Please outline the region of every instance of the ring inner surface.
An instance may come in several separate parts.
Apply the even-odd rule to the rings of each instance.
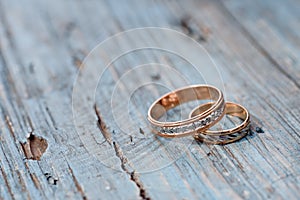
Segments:
[[[203,87],[190,88],[186,88],[188,89],[181,90],[168,94],[160,99],[153,107],[151,111],[151,114],[154,119],[157,120],[162,116],[169,110],[181,104],[192,101],[197,100],[210,100],[217,101],[220,97],[218,90],[209,87],[205,87],[201,86]],[[208,109],[202,108],[203,112],[195,114],[194,116],[198,115],[206,111],[211,108],[214,104],[213,101],[210,106],[206,108]]]

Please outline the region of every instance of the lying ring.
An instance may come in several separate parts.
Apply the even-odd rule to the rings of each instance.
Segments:
[[[212,86],[206,85],[194,85],[182,88],[181,88],[166,94],[154,102],[150,107],[148,111],[148,120],[152,125],[154,133],[160,136],[167,137],[181,137],[194,134],[199,131],[204,131],[208,129],[215,124],[222,118],[224,114],[225,104],[222,92],[218,89]],[[202,112],[188,119],[172,122],[164,122],[159,120],[167,111],[183,103],[195,100],[214,100],[210,107]]]
[[[200,132],[200,131],[194,136],[196,140],[197,140],[208,143],[215,144],[225,144],[233,142],[238,140],[246,136],[249,131],[250,123],[250,115],[246,108],[238,104],[230,102],[226,102],[225,107],[225,114],[237,117],[243,121],[242,123],[235,127],[230,129],[220,130],[208,130]],[[206,104],[201,105],[193,110],[190,114],[190,118],[192,118],[202,112],[210,108],[214,104],[210,103],[206,103]]]

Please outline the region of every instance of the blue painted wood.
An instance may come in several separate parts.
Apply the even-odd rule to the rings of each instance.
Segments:
[[[169,2],[133,1],[126,3],[115,1],[76,1],[22,2],[2,0],[0,6],[0,187],[0,199],[118,199],[295,199],[299,199],[300,179],[299,116],[300,112],[299,95],[299,31],[295,28],[299,23],[298,2],[292,0],[284,1],[190,1]],[[240,103],[249,109],[252,117],[252,134],[238,142],[223,146],[214,146],[196,143],[189,137],[172,142],[152,136],[145,117],[148,107],[154,99],[169,90],[165,86],[175,88],[190,83],[194,84],[214,80],[216,76],[222,78],[221,85],[227,100]],[[75,105],[83,111],[82,123],[78,133],[74,125],[72,102],[73,87],[82,61],[98,43],[121,31],[145,26],[170,28],[183,33],[198,41],[207,51],[219,69],[218,76],[204,55],[195,50],[190,40],[172,40],[171,36],[163,38],[151,31],[136,35],[114,46],[107,46],[108,50],[95,55],[95,68],[91,68],[87,84],[99,78],[99,73],[115,54],[129,47],[147,43],[154,46],[160,45],[172,48],[194,60],[204,77],[180,56],[166,51],[142,50],[127,54],[114,62],[100,80],[95,100],[86,93],[94,88],[84,85],[78,88],[82,95]],[[48,147],[45,153],[39,152],[43,147],[41,143],[28,140],[32,134],[46,139]],[[42,154],[40,161],[26,158],[31,153]],[[114,95],[124,101],[111,105],[115,100],[111,95],[115,89]],[[154,64],[134,69],[137,65],[159,63],[170,67]],[[142,86],[145,81],[162,85]],[[134,92],[129,91],[136,86],[141,86]],[[112,109],[116,112],[114,116],[110,115]]]

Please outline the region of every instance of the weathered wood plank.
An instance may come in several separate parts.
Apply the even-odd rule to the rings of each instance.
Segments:
[[[299,27],[299,10],[300,6],[299,2],[289,1],[255,1],[243,3],[236,1],[224,1],[225,5],[230,11],[233,18],[241,24],[247,36],[252,42],[273,64],[277,68],[283,73],[285,74],[299,86],[300,75],[299,66],[299,49],[300,45],[299,41],[300,33],[296,27]]]
[[[299,103],[298,70],[297,65],[291,65],[284,73],[279,61],[285,50],[275,51],[274,46],[266,45],[267,38],[259,33],[259,27],[255,26],[248,28],[255,23],[248,17],[241,18],[246,28],[241,27],[240,23],[232,17],[231,12],[236,15],[236,8],[227,2],[230,12],[219,2],[211,1],[191,2],[136,2],[128,4],[112,1],[108,3],[95,1],[79,2],[66,1],[61,4],[57,2],[38,3],[33,0],[30,4],[3,0],[0,4],[1,22],[0,32],[1,56],[1,82],[0,86],[1,140],[0,163],[2,176],[0,176],[1,189],[0,198],[52,198],[97,199],[102,198],[125,199],[150,198],[156,199],[175,198],[181,199],[266,198],[286,198],[297,199],[299,187],[299,128]],[[195,72],[190,64],[173,54],[148,50],[134,52],[117,60],[106,73],[96,94],[96,108],[86,94],[91,88],[81,87],[82,94],[80,107],[88,114],[82,119],[87,125],[83,132],[76,132],[72,117],[72,87],[81,61],[98,42],[119,31],[142,26],[157,26],[174,28],[192,35],[208,50],[220,70],[227,99],[239,102],[246,106],[254,117],[254,128],[261,125],[264,133],[256,134],[231,145],[223,146],[208,146],[194,142],[185,150],[163,146],[169,141],[151,136],[145,117],[149,103],[168,89],[159,86],[141,87],[133,95],[128,91],[146,80],[177,88],[188,83],[182,78],[173,79],[178,75],[160,66],[148,66],[151,72],[142,68],[124,77],[124,73],[129,71],[138,65],[153,62],[169,64],[192,83],[200,83],[206,80]],[[134,38],[130,38],[119,46],[110,47],[109,51],[100,54],[98,58],[100,63],[107,63],[113,55],[125,49],[145,42],[155,46],[161,45],[174,48],[183,53],[188,52],[190,58],[197,58],[198,68],[211,80],[215,74],[213,69],[200,67],[207,61],[192,48],[180,49],[190,43],[176,40],[171,45],[150,31]],[[20,143],[25,141],[31,131],[47,140],[49,146],[41,161],[25,159]],[[111,114],[110,96],[119,78],[125,79],[118,84],[116,97],[127,100],[129,95],[133,98],[129,105],[133,112],[129,113],[134,126],[126,125],[126,115],[121,112],[116,113],[121,124],[127,134],[114,121]],[[299,47],[289,42],[271,37],[279,44],[288,48],[291,53],[297,54]],[[90,82],[96,80],[105,66],[100,65],[91,70]],[[121,108],[128,107],[127,101],[115,105]],[[267,8],[275,9],[283,3],[276,6],[264,4]],[[286,34],[282,27],[276,25],[282,35]],[[245,5],[258,9],[258,5],[250,3]],[[185,139],[181,144],[189,144],[190,139]],[[155,170],[142,174],[142,169]],[[263,50],[258,48],[258,44],[265,46]],[[97,125],[100,119],[101,124],[100,131]],[[300,59],[294,56],[295,64]],[[297,16],[296,11],[290,15]],[[162,169],[157,165],[162,164]]]
[[[38,177],[38,181],[42,188],[37,191],[26,185],[27,191],[37,195],[43,194],[48,198],[55,197],[60,199],[66,197],[79,199],[85,197],[84,191],[92,191],[88,194],[95,197],[102,192],[103,198],[122,197],[128,199],[134,199],[138,197],[138,190],[134,185],[127,174],[116,175],[110,171],[106,173],[106,168],[103,169],[101,165],[94,167],[92,163],[93,161],[80,144],[78,137],[74,137],[74,129],[66,129],[72,119],[72,115],[70,106],[72,79],[76,73],[76,68],[71,62],[71,56],[68,52],[66,46],[62,47],[56,35],[52,31],[48,20],[39,16],[46,14],[43,12],[31,12],[31,5],[25,4],[21,7],[17,4],[5,2],[3,10],[9,10],[11,14],[6,28],[14,35],[16,49],[21,52],[17,54],[24,63],[13,63],[16,52],[4,51],[3,55],[14,58],[2,68],[9,68],[18,72],[11,81],[11,86],[17,85],[18,91],[14,95],[13,90],[9,89],[5,91],[14,97],[12,102],[6,102],[7,106],[2,105],[7,109],[16,109],[7,114],[14,120],[13,124],[15,128],[14,134],[21,134],[16,140],[16,142],[26,139],[28,132],[27,128],[36,129],[35,134],[40,134],[48,140],[49,148],[41,161],[37,163],[35,162],[19,160],[14,161],[11,166],[18,164],[25,165],[22,169],[25,171],[33,171]],[[62,106],[60,110],[64,113],[59,119],[52,116],[51,109],[47,104],[58,106]],[[28,116],[25,120],[32,118],[32,123],[26,124],[22,129],[18,127],[19,123],[25,124],[22,118],[14,117],[14,111],[16,115],[20,115],[23,111]],[[31,64],[34,65],[34,74],[19,72]],[[17,181],[16,184],[12,189],[12,194],[21,195],[27,195],[20,192],[14,191],[23,187]],[[28,28],[27,24],[19,21],[23,18],[26,23],[36,19],[33,27]],[[117,194],[113,191],[120,187],[125,187],[124,193]],[[83,187],[81,178],[93,184]],[[0,74],[3,75],[4,86],[10,86],[6,81],[7,74]],[[81,173],[86,170],[93,176],[93,181],[91,182],[87,173]],[[3,41],[7,43],[7,50],[11,46],[10,41],[6,41],[7,33]],[[5,172],[9,174],[15,174],[12,167]],[[18,85],[29,84],[28,88],[24,89]],[[67,74],[71,74],[70,79],[62,78]],[[15,180],[10,178],[7,187],[11,187],[10,183]],[[56,131],[56,125],[62,125],[60,130]],[[65,91],[60,93],[52,93],[56,90],[61,90]],[[14,101],[22,99],[16,107]],[[69,116],[64,121],[60,120],[65,115]],[[58,180],[57,184],[53,183],[52,177]],[[99,189],[94,190],[94,185],[100,185]],[[34,33],[43,33],[37,37]],[[26,37],[26,44],[24,44],[24,34]],[[49,59],[44,56],[55,58],[56,59]],[[25,104],[27,109],[21,109]],[[29,178],[29,182],[32,186],[33,183]],[[68,67],[64,67],[68,60]],[[14,152],[13,154],[22,156],[18,153]],[[31,52],[27,49],[34,48]],[[21,23],[16,25],[14,21]],[[34,56],[32,52],[38,52]],[[61,102],[67,101],[67,105]],[[30,173],[26,173],[27,179]],[[59,49],[54,51],[53,47]],[[37,199],[36,195],[31,197]],[[22,97],[15,97],[16,94]],[[63,156],[67,154],[67,159]],[[78,160],[78,155],[82,158]],[[117,182],[115,177],[119,177]],[[44,97],[45,94],[51,94]],[[53,100],[51,104],[51,96]],[[42,129],[42,133],[38,131]],[[96,191],[97,195],[93,195]]]

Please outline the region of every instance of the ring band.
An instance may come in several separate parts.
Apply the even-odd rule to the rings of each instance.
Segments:
[[[148,111],[148,120],[152,125],[154,133],[161,136],[166,137],[181,137],[189,135],[194,134],[199,131],[204,131],[208,129],[215,124],[222,118],[224,114],[225,104],[223,94],[220,90],[212,86],[206,85],[193,85],[187,87],[181,88],[166,94],[154,102],[150,107]],[[213,100],[210,107],[202,112],[190,118],[179,121],[171,122],[166,122],[158,121],[167,111],[183,103],[195,100]]]
[[[194,136],[195,140],[209,144],[217,144],[222,145],[234,142],[239,140],[246,136],[249,132],[250,129],[248,127],[243,130],[239,132],[234,133],[226,135],[215,135],[217,136],[203,134],[199,134],[199,133]]]
[[[238,104],[230,102],[226,102],[225,107],[225,114],[233,116],[240,118],[240,119],[244,121],[239,125],[233,128],[219,131],[218,129],[217,131],[207,130],[202,132],[198,132],[194,137],[198,140],[203,141],[207,143],[220,144],[225,144],[233,142],[238,140],[244,137],[248,133],[250,124],[250,117],[249,113],[246,108]],[[208,103],[201,105],[194,109],[189,115],[191,118],[206,110],[212,106],[212,103]]]

